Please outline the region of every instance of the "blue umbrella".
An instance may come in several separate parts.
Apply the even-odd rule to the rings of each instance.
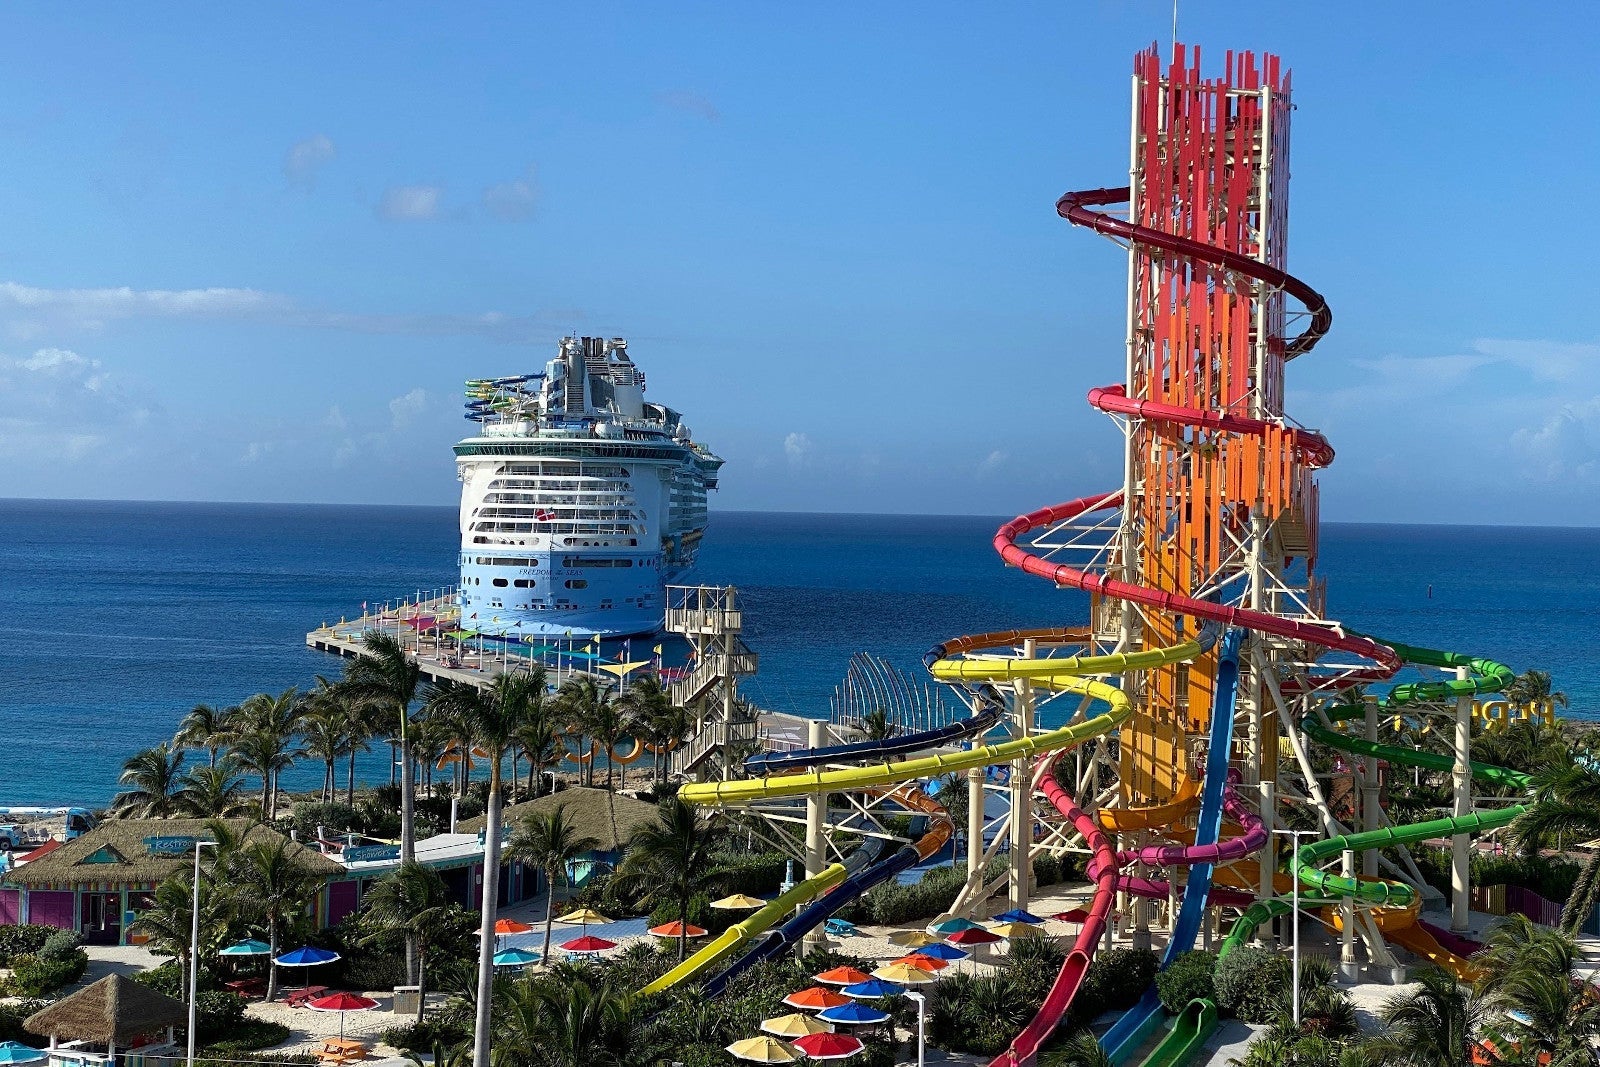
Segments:
[[[871,1025],[880,1024],[890,1019],[889,1013],[858,1003],[852,1003],[824,1010],[817,1017],[825,1022],[849,1025]]]
[[[540,961],[542,957],[538,952],[515,948],[510,948],[494,954],[492,958],[495,967],[512,967],[529,965]]]
[[[289,952],[276,958],[275,962],[282,966],[314,966],[334,962],[341,958],[339,954],[330,950],[307,946]]]
[[[39,1062],[48,1059],[48,1053],[42,1050],[13,1041],[0,1042],[0,1064],[19,1064]]]
[[[946,961],[952,961],[965,959],[969,957],[970,953],[957,947],[943,943],[936,943],[917,948],[913,954]]]
[[[904,992],[904,987],[875,978],[865,982],[844,987],[842,991],[846,996],[868,998],[878,998],[899,995]]]
[[[994,917],[995,922],[1002,923],[1018,922],[1033,925],[1042,925],[1045,920],[1023,909],[1013,909]]]
[[[252,939],[248,939],[221,949],[219,954],[233,956],[247,956],[266,955],[271,953],[271,947],[267,943]]]

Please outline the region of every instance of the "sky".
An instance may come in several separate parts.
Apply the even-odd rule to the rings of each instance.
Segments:
[[[0,496],[448,504],[458,497],[450,446],[463,435],[462,380],[539,369],[564,333],[626,337],[656,400],[672,405],[727,462],[715,506],[726,509],[1011,514],[1118,485],[1119,434],[1083,394],[1121,377],[1125,262],[1118,248],[1055,217],[1060,192],[1125,182],[1132,54],[1172,35],[1170,2],[982,3],[872,4],[12,4],[0,9]],[[1230,4],[1183,0],[1178,33],[1218,67],[1227,48],[1277,51],[1295,73],[1289,266],[1329,298],[1335,332],[1288,373],[1288,414],[1329,434],[1340,455],[1322,478],[1324,521],[1593,525],[1600,520],[1600,329],[1595,314],[1599,128],[1592,75],[1600,34],[1589,3]]]

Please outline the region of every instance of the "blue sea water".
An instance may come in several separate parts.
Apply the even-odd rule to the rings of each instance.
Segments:
[[[304,647],[304,633],[320,623],[359,614],[362,601],[379,602],[452,583],[456,554],[456,508],[32,501],[0,500],[0,804],[107,802],[124,758],[171,735],[184,710],[198,702],[230,705],[255,692],[311,685],[316,674],[338,675],[342,661]],[[717,513],[707,537],[695,580],[738,586],[744,598],[748,642],[762,655],[762,671],[745,689],[764,708],[822,716],[852,653],[868,649],[912,670],[933,642],[970,631],[1083,622],[1087,599],[1001,566],[989,543],[1000,518]],[[1600,530],[1327,525],[1319,571],[1329,577],[1329,612],[1352,627],[1405,642],[1483,654],[1521,668],[1546,668],[1573,701],[1573,714],[1600,717]],[[321,768],[306,768],[285,780],[292,788],[316,788]],[[386,761],[376,754],[360,768],[367,780],[388,780]]]

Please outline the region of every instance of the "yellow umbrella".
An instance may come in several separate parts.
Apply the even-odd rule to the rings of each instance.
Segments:
[[[987,930],[1001,937],[1015,940],[1025,938],[1046,936],[1039,930],[1030,924],[1018,922],[992,924]]]
[[[605,924],[614,921],[607,917],[589,908],[582,908],[558,917],[557,921],[565,923],[586,924]]]
[[[764,1035],[736,1042],[726,1047],[726,1051],[737,1058],[758,1063],[792,1063],[801,1058],[801,1054],[792,1046],[773,1037]]]
[[[818,1033],[833,1032],[833,1026],[812,1016],[799,1012],[764,1020],[759,1028],[767,1033],[782,1037],[800,1037]]]
[[[927,972],[911,965],[899,963],[892,963],[876,969],[871,973],[877,978],[900,985],[915,985],[926,984],[936,981],[935,977]]]
[[[894,945],[915,949],[939,943],[941,939],[924,931],[918,930],[905,931],[892,935],[888,940]]]
[[[727,910],[743,910],[763,907],[769,902],[765,900],[744,894],[735,894],[712,902],[709,906],[714,909]]]

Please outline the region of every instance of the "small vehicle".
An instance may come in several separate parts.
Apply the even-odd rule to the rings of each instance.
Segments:
[[[0,818],[21,816],[28,817],[61,816],[63,821],[53,828],[40,820],[30,824],[14,823],[0,823],[0,850],[11,851],[38,846],[53,838],[69,841],[81,836],[94,827],[95,821],[90,810],[82,807],[12,806],[0,806]]]

